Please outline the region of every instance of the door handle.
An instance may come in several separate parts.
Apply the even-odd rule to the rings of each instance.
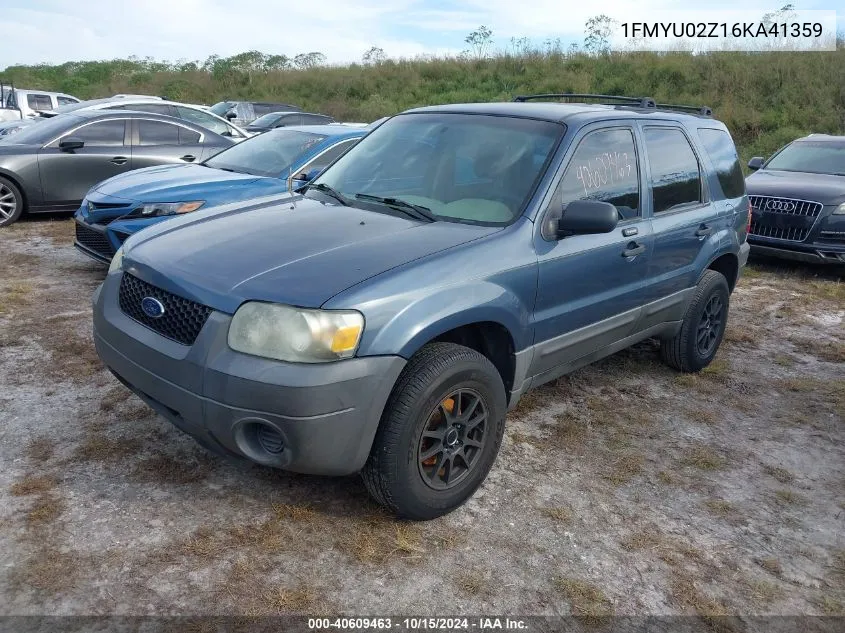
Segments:
[[[126,164],[129,160],[125,157],[121,156],[117,156],[113,158],[112,158],[110,162],[116,165],[122,165]]]
[[[712,233],[712,228],[706,224],[701,224],[699,228],[694,234],[698,237],[706,237]]]
[[[630,242],[627,248],[622,252],[622,256],[627,258],[636,256],[645,252],[646,246],[642,244],[638,244],[637,242]]]
[[[193,155],[187,154],[183,156],[180,159],[188,162],[193,162],[197,158]]]

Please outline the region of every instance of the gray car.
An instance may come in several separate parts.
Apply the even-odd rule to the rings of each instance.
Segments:
[[[89,188],[102,180],[134,169],[172,163],[198,162],[233,144],[233,139],[216,134],[202,127],[181,119],[143,112],[123,111],[84,110],[70,114],[63,114],[29,127],[0,142],[0,227],[13,223],[25,212],[75,211]]]

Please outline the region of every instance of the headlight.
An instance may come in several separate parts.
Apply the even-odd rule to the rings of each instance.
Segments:
[[[109,267],[108,274],[121,270],[124,254],[124,248],[121,246],[116,252],[111,261]]]
[[[254,302],[246,302],[236,311],[229,328],[228,344],[234,350],[258,356],[291,362],[312,363],[333,361],[353,357],[356,351],[363,331],[364,321],[363,315],[355,311],[331,311],[303,309],[277,304]]]
[[[845,215],[845,203],[839,205],[833,212],[834,215]]]
[[[131,215],[138,217],[156,217],[174,215],[187,213],[195,211],[201,207],[205,201],[193,201],[191,202],[163,203],[150,203],[144,204],[134,210]]]

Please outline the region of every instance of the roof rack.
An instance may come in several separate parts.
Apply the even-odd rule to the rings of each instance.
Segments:
[[[602,105],[630,105],[636,107],[651,109],[676,110],[686,112],[696,113],[703,116],[712,116],[712,109],[707,106],[693,106],[657,103],[652,97],[633,97],[614,95],[567,93],[548,93],[550,94],[521,95],[514,97],[513,102],[526,102],[530,100],[555,99],[579,100],[588,99],[598,99],[610,101]]]
[[[692,106],[688,105],[662,104],[656,104],[657,109],[672,110],[676,110],[684,112],[690,112],[709,117],[712,116],[712,109],[707,106]]]

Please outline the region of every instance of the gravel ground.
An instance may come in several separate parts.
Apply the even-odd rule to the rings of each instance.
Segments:
[[[648,342],[531,392],[509,417],[504,446],[486,484],[463,509],[424,525],[395,521],[370,502],[358,477],[324,479],[231,463],[209,454],[148,409],[101,366],[91,345],[89,297],[106,272],[71,248],[71,220],[26,220],[0,233],[0,614],[413,614],[474,613],[574,615],[589,619],[608,615],[845,614],[845,272],[755,261],[735,291],[726,341],[712,366],[699,375],[680,375],[659,363],[656,343]]]

